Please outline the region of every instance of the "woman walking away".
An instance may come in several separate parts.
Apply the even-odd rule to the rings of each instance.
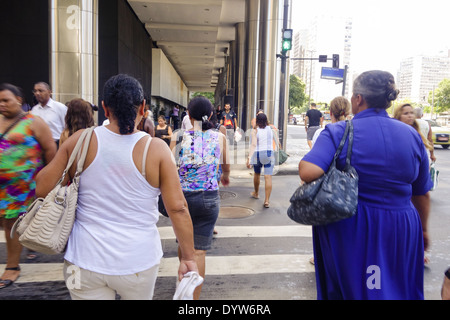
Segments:
[[[421,138],[415,129],[389,117],[386,111],[398,94],[393,77],[390,73],[382,71],[367,71],[355,78],[351,102],[352,106],[354,134],[351,163],[359,175],[357,212],[353,217],[326,225],[313,227],[313,240],[318,299],[347,299],[351,300],[370,299],[409,300],[424,299],[423,285],[424,275],[424,247],[428,246],[427,222],[430,203],[429,191],[431,187],[427,154]],[[342,121],[327,125],[317,140],[313,148],[302,160],[299,165],[300,178],[307,183],[316,180],[328,170],[347,124]],[[338,169],[344,169],[348,145],[347,141],[337,162]]]
[[[330,102],[330,115],[331,123],[335,123],[339,121],[343,121],[346,120],[349,115],[351,111],[351,104],[350,102],[347,98],[340,96],[335,98]],[[324,129],[325,128],[319,128],[314,134],[313,138],[312,139],[312,148],[320,134]]]
[[[351,109],[351,103],[344,97],[340,96],[333,99],[330,103],[330,113],[331,123],[335,123],[339,121],[343,121],[349,116]],[[314,134],[312,141],[312,148],[320,134],[325,128],[319,128]],[[314,264],[314,256],[309,260],[311,264]]]
[[[67,111],[65,119],[65,128],[62,133],[59,142],[60,145],[70,137],[74,133],[78,130],[88,128],[94,126],[94,122],[92,109],[92,105],[88,102],[79,98],[77,98],[70,101],[67,105]]]
[[[142,85],[135,79],[126,75],[118,75],[109,79],[105,84],[102,106],[110,122],[107,126],[96,127],[91,139],[80,181],[76,220],[66,248],[64,274],[67,280],[74,270],[81,283],[77,286],[70,283],[68,286],[72,299],[115,299],[116,293],[123,299],[152,299],[162,253],[161,242],[156,224],[159,218],[158,205],[158,197],[161,192],[180,247],[181,256],[178,276],[180,280],[186,272],[198,270],[194,258],[192,225],[186,202],[183,196],[177,174],[170,150],[164,142],[159,139],[153,139],[146,133],[136,129],[143,116],[145,103]],[[62,174],[75,145],[83,129],[74,134],[62,145],[54,159],[37,177],[37,195],[43,197],[52,189]],[[76,168],[75,162],[66,179],[73,178]]]
[[[272,176],[275,163],[274,151],[273,146],[279,146],[278,138],[273,132],[271,127],[268,122],[267,117],[264,113],[259,113],[256,118],[256,125],[255,129],[252,129],[252,133],[251,144],[248,158],[247,159],[247,167],[250,168],[253,164],[254,172],[254,190],[251,194],[252,197],[258,199],[259,197],[259,190],[261,170],[264,166],[265,192],[264,208],[269,208],[271,202],[269,202],[272,189]]]
[[[227,159],[226,137],[218,131],[213,129],[214,125],[210,121],[213,111],[211,103],[207,98],[199,96],[191,100],[188,106],[188,112],[193,128],[189,131],[184,131],[180,145],[176,150],[179,168],[179,177],[185,197],[187,201],[192,220],[194,232],[195,258],[199,269],[199,273],[203,278],[205,274],[205,263],[206,251],[211,248],[214,226],[218,217],[220,204],[218,176],[218,167],[222,162],[222,169],[221,182],[223,186],[229,186],[230,165]],[[202,287],[200,285],[194,292],[194,299],[199,299]],[[175,149],[178,138],[172,140],[171,148]]]
[[[0,279],[0,289],[4,289],[14,283],[20,275],[20,268],[19,264],[22,247],[17,237],[11,238],[10,232],[13,225],[21,213],[26,212],[27,208],[35,200],[35,176],[44,165],[52,160],[56,152],[56,145],[52,137],[50,128],[41,118],[23,111],[22,106],[24,100],[22,92],[18,87],[10,84],[1,84],[0,89],[0,220],[5,232],[7,256],[6,268]]]

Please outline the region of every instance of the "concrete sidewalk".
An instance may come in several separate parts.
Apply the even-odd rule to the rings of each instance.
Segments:
[[[274,176],[279,175],[298,175],[298,165],[302,158],[310,150],[305,139],[301,139],[291,138],[288,133],[286,144],[286,152],[289,156],[285,163],[274,168]],[[253,175],[253,169],[248,169],[245,164],[245,160],[250,148],[245,148],[243,143],[239,143],[235,150],[234,164],[231,165],[231,177],[239,178],[248,177]]]

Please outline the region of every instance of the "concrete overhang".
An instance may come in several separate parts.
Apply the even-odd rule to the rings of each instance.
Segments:
[[[164,53],[187,87],[191,91],[214,91],[217,84],[218,70],[225,66],[225,55],[229,50],[230,42],[235,40],[235,24],[245,21],[245,0],[128,0],[130,5],[156,44]]]

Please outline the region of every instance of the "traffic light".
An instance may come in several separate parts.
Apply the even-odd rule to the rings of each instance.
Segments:
[[[333,54],[333,63],[332,68],[337,69],[339,69],[339,54]]]
[[[282,45],[282,51],[288,51],[292,49],[292,45],[293,31],[292,29],[285,29],[283,30]]]

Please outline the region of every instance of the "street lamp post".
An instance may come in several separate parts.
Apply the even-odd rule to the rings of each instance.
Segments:
[[[312,67],[313,59],[312,57],[314,50],[308,50],[310,53],[310,68],[309,85],[309,102],[308,109],[311,104],[311,96],[312,80]]]

